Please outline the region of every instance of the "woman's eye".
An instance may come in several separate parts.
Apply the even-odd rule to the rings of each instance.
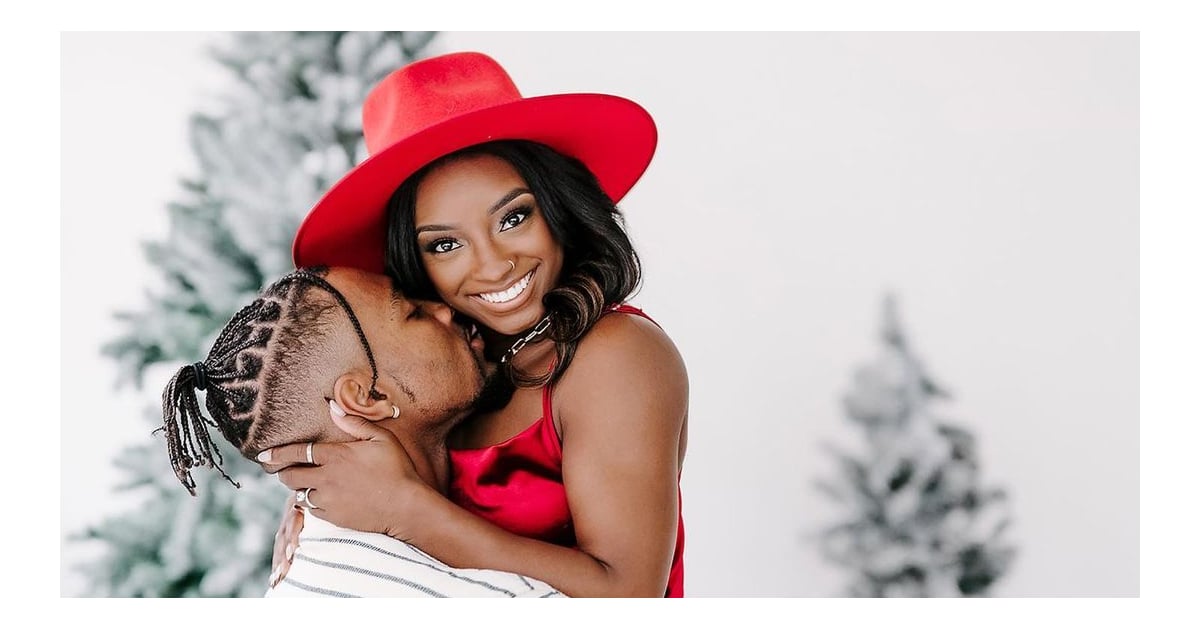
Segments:
[[[450,239],[440,239],[430,243],[426,248],[429,253],[445,253],[461,247],[458,243]]]
[[[531,212],[528,208],[523,208],[512,211],[503,218],[500,225],[500,231],[505,231],[513,228],[521,224],[527,219]]]

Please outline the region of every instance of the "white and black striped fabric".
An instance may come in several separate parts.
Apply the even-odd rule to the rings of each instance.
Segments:
[[[566,596],[546,583],[516,574],[492,570],[452,568],[411,545],[379,533],[367,533],[341,528],[313,516],[310,511],[305,517],[304,527],[290,568],[284,579],[266,593],[266,597],[522,597],[549,598]]]

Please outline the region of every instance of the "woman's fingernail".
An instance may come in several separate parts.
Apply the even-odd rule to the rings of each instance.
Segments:
[[[293,544],[289,543],[286,547],[285,555],[289,561],[292,561],[294,554],[295,550],[295,546]]]
[[[336,417],[345,417],[346,413],[334,400],[330,399],[329,404],[331,414]]]
[[[266,463],[270,461],[271,457],[271,449],[267,449],[259,453],[256,458],[260,463]]]
[[[271,574],[268,579],[268,586],[272,588],[276,585],[281,567],[277,567]]]

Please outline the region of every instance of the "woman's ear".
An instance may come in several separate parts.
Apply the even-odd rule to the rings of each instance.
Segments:
[[[395,407],[388,399],[380,400],[372,399],[370,395],[370,377],[366,374],[355,371],[346,373],[336,379],[333,390],[333,399],[341,409],[350,415],[355,415],[373,421],[388,419],[395,417]]]

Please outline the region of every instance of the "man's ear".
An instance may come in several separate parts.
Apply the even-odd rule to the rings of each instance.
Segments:
[[[370,374],[354,371],[343,374],[335,380],[333,391],[333,399],[347,414],[360,416],[368,420],[375,421],[392,418],[394,414],[392,402],[386,399],[382,400],[373,400],[370,395]]]

